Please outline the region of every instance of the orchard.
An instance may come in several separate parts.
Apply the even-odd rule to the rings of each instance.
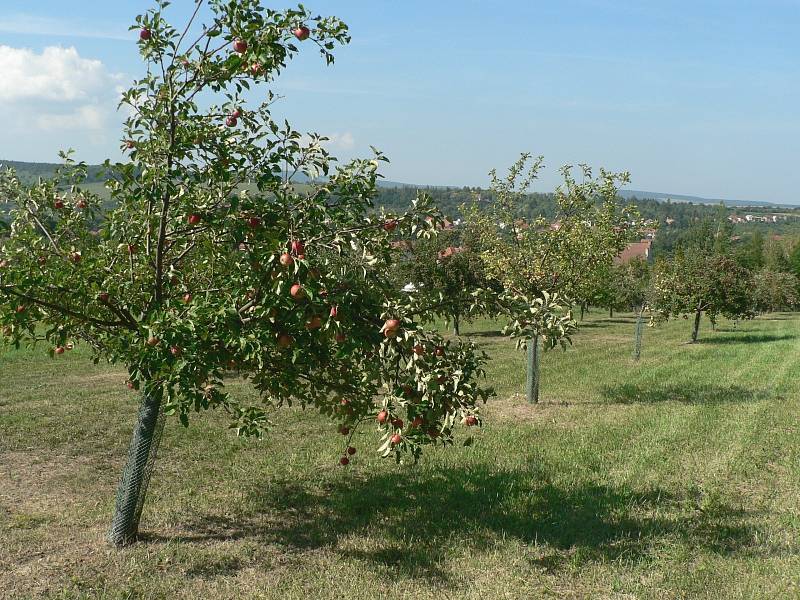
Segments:
[[[280,11],[265,8],[258,0],[208,1],[212,17],[204,26],[194,21],[205,3],[199,0],[191,21],[176,29],[166,19],[167,1],[137,18],[133,27],[147,73],[122,95],[122,105],[129,113],[120,142],[128,161],[105,164],[111,207],[81,187],[88,170],[64,152],[65,166],[55,177],[26,187],[10,170],[1,176],[0,191],[13,205],[9,232],[0,249],[0,325],[8,344],[37,343],[57,358],[74,343],[88,344],[97,359],[126,366],[129,388],[141,392],[142,401],[118,495],[109,539],[115,546],[133,543],[164,416],[175,416],[185,427],[205,410],[225,411],[239,436],[269,435],[272,414],[283,406],[297,404],[327,414],[343,435],[341,456],[330,459],[346,466],[359,456],[351,438],[358,428],[374,430],[377,450],[385,457],[418,459],[425,446],[449,445],[462,427],[480,425],[479,407],[492,393],[481,385],[486,357],[469,342],[447,340],[422,326],[434,309],[427,298],[396,286],[393,241],[432,238],[443,218],[421,195],[408,213],[384,215],[372,210],[382,153],[337,166],[318,134],[303,135],[272,115],[274,97],[268,85],[299,52],[317,52],[330,65],[337,47],[350,42],[347,26],[335,17],[318,17],[302,7]],[[226,392],[225,380],[233,375],[249,378],[262,402],[244,406]],[[293,182],[301,174],[313,182],[301,188]]]

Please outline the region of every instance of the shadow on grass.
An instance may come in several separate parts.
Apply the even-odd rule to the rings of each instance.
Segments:
[[[507,338],[501,332],[500,330],[484,330],[480,331],[462,333],[460,337],[464,338],[477,337],[490,337]]]
[[[649,386],[631,383],[626,383],[607,387],[601,389],[602,403],[615,404],[629,404],[640,403],[645,404],[665,402],[678,402],[688,404],[708,404],[733,403],[757,401],[767,396],[763,390],[755,390],[733,385],[728,386],[684,384],[671,384],[660,386]]]
[[[699,337],[697,344],[717,345],[734,344],[742,344],[765,343],[790,340],[799,338],[794,334],[780,334],[758,333],[748,333],[743,335],[710,337]],[[723,330],[718,329],[716,333],[721,333]]]
[[[255,481],[241,515],[199,517],[184,536],[171,537],[145,536],[144,541],[198,543],[244,539],[266,545],[279,545],[281,553],[326,549],[341,553],[348,560],[356,559],[380,572],[388,568],[402,575],[447,585],[451,580],[447,566],[459,552],[452,548],[493,552],[500,545],[522,544],[535,547],[531,561],[552,572],[581,563],[653,558],[661,545],[681,544],[696,549],[724,554],[753,549],[756,534],[747,524],[753,513],[721,503],[698,511],[698,499],[688,493],[681,498],[663,489],[634,490],[628,487],[605,485],[587,481],[570,484],[553,483],[540,466],[532,465],[511,471],[483,465],[451,470],[405,471],[388,475],[370,475],[360,479],[352,472],[316,488],[285,479],[259,484]]]

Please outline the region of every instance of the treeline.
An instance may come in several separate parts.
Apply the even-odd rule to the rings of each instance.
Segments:
[[[728,223],[728,216],[775,214],[775,210],[762,207],[743,208],[685,202],[675,202],[633,197],[626,201],[636,207],[638,214],[658,230],[651,252],[654,257],[670,255],[685,242],[691,228],[704,221],[711,220],[721,223]],[[376,206],[390,212],[401,212],[408,209],[419,192],[427,193],[439,209],[453,219],[464,218],[463,209],[476,201],[480,204],[491,204],[497,198],[492,190],[470,187],[446,188],[382,187],[376,199]],[[731,236],[740,236],[744,241],[755,236],[757,245],[770,234],[777,234],[800,237],[800,212],[796,209],[780,209],[780,213],[788,218],[774,223],[757,222],[737,224],[731,229],[727,228]],[[519,216],[529,221],[541,218],[552,220],[556,218],[558,207],[554,194],[532,193],[524,195],[519,204]]]

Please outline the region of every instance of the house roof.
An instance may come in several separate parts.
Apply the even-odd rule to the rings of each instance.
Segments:
[[[626,247],[614,261],[617,264],[625,264],[635,259],[640,258],[646,260],[649,258],[652,241],[650,240],[640,240],[642,241],[629,243]]]

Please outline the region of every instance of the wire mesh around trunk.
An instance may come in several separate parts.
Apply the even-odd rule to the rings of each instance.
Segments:
[[[164,415],[161,409],[161,398],[145,396],[142,401],[132,436],[127,459],[119,485],[111,526],[108,536],[109,542],[116,546],[124,546],[136,542],[139,523],[149,481],[152,474],[164,425]]]

